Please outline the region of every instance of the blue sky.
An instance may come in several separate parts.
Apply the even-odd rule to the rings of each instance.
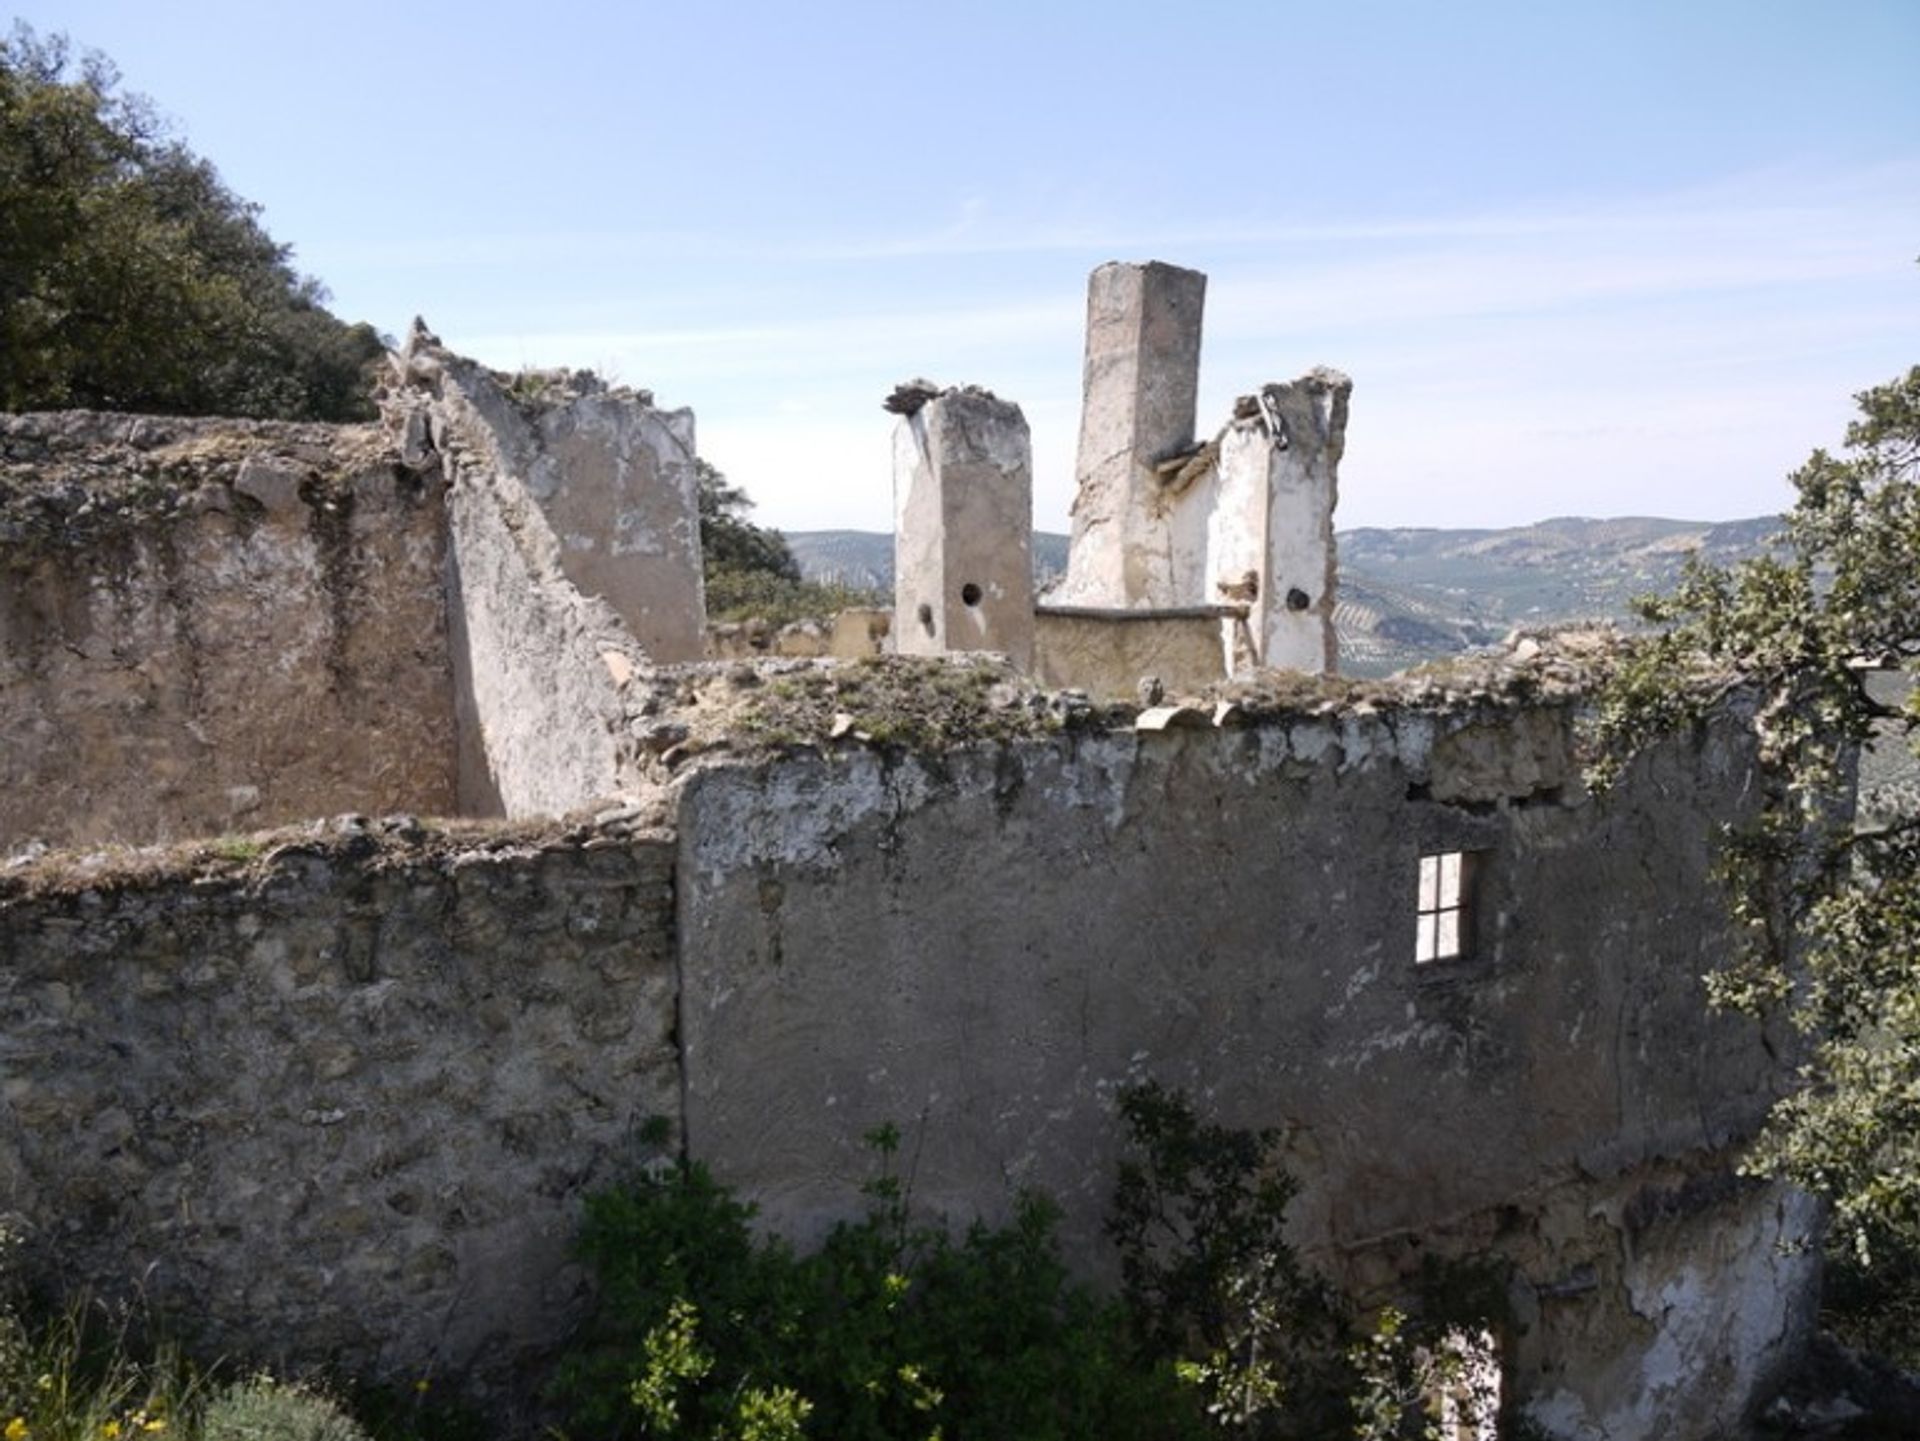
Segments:
[[[1238,393],[1326,362],[1356,379],[1339,518],[1341,525],[1501,525],[1566,514],[1731,518],[1784,507],[1784,475],[1815,445],[1837,443],[1855,392],[1920,360],[1920,0],[1537,3],[837,4],[152,3],[27,0],[13,14],[109,54],[333,291],[338,312],[398,333],[418,312],[451,344],[497,366],[588,365],[697,412],[702,451],[760,501],[759,519],[791,529],[890,525],[887,389],[910,374],[986,385],[1023,405],[1035,434],[1036,525],[1064,530],[1071,493],[1086,272],[1106,259],[1166,259],[1210,274],[1199,429],[1214,430]]]

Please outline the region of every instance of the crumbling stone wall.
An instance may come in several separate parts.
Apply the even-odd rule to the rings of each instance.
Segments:
[[[455,810],[452,683],[442,590],[444,509],[435,466],[405,463],[380,429],[74,413],[0,416],[0,851],[36,839],[57,844],[147,840],[258,827],[339,810],[448,812]]]
[[[960,1217],[1007,1205],[1016,1186],[1038,1185],[1064,1202],[1067,1240],[1085,1265],[1100,1263],[1099,1224],[1117,1158],[1113,1092],[1131,1077],[1159,1076],[1229,1123],[1281,1127],[1307,1188],[1295,1215],[1301,1241],[1340,1278],[1382,1299],[1429,1253],[1505,1257],[1517,1265],[1517,1299],[1537,1317],[1514,1374],[1562,1434],[1704,1437],[1731,1423],[1787,1357],[1810,1320],[1815,1262],[1776,1255],[1774,1241],[1812,1222],[1804,1203],[1730,1182],[1731,1146],[1754,1129],[1783,1073],[1748,1023],[1707,1012],[1698,978],[1724,955],[1726,923],[1707,877],[1721,821],[1741,813],[1752,775],[1749,737],[1730,721],[1648,757],[1609,798],[1587,798],[1572,759],[1566,708],[1424,701],[1407,695],[1235,729],[1191,711],[1194,728],[1088,735],[925,759],[858,751],[704,772],[682,798],[680,871],[687,1134],[696,1153],[757,1201],[770,1226],[813,1235],[855,1203],[864,1129],[888,1120],[910,1129],[916,1199]],[[1469,959],[1415,964],[1419,857],[1454,850],[1477,853],[1477,942]],[[1673,1191],[1677,1160],[1724,1189]],[[1679,1375],[1723,1377],[1726,1386],[1679,1386]],[[1684,1295],[1685,1323],[1664,1315]]]
[[[1707,877],[1720,824],[1751,803],[1751,736],[1732,714],[1643,758],[1607,799],[1582,792],[1568,732],[1578,689],[1559,658],[1536,655],[1497,685],[1454,690],[1433,679],[1348,692],[1327,683],[1142,714],[1132,729],[1065,705],[1005,746],[903,751],[837,725],[806,749],[770,757],[688,740],[658,759],[675,837],[643,830],[644,807],[611,807],[572,829],[443,837],[353,822],[277,841],[253,862],[186,852],[133,863],[51,856],[0,879],[0,1208],[27,1214],[49,1273],[116,1289],[139,1275],[172,1310],[206,1319],[209,1338],[390,1376],[472,1368],[490,1385],[561,1335],[578,1293],[563,1248],[580,1195],[633,1160],[645,1116],[672,1115],[689,1152],[760,1204],[765,1224],[805,1240],[858,1206],[868,1128],[892,1120],[911,1131],[915,1201],[963,1221],[1036,1184],[1063,1202],[1070,1254],[1095,1275],[1112,1263],[1099,1238],[1118,1145],[1113,1094],[1128,1079],[1156,1075],[1229,1124],[1279,1126],[1305,1188],[1294,1214],[1300,1244],[1363,1301],[1391,1300],[1428,1256],[1490,1258],[1512,1265],[1513,1381],[1554,1435],[1701,1438],[1729,1429],[1794,1352],[1811,1318],[1816,1259],[1781,1249],[1814,1224],[1806,1198],[1735,1178],[1731,1160],[1791,1064],[1791,1044],[1705,1010],[1698,977],[1723,957],[1727,927]],[[1415,962],[1419,858],[1453,850],[1476,854],[1474,946],[1461,960]],[[687,735],[671,671],[649,690],[659,731]]]
[[[456,1373],[485,1391],[552,1346],[577,1317],[583,1279],[567,1258],[581,1195],[635,1165],[645,1121],[678,1113],[671,840],[618,829],[449,835],[348,822],[278,839],[251,862],[194,851],[127,862],[118,874],[56,856],[0,879],[0,1211],[25,1217],[29,1258],[55,1286],[125,1297],[137,1286],[208,1349],[252,1361],[338,1364],[349,1374],[402,1380]]]

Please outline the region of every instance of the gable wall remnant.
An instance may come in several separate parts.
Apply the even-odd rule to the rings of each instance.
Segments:
[[[453,691],[443,597],[444,512],[437,468],[405,463],[378,426],[337,427],[76,413],[0,417],[0,846],[144,841],[252,829],[339,810],[453,812]]]
[[[637,396],[610,395],[595,386],[532,403],[530,421],[491,372],[448,351],[419,323],[393,362],[399,384],[386,398],[393,425],[446,468],[449,492],[449,603],[459,724],[459,808],[464,815],[526,817],[561,813],[631,788],[635,752],[621,686],[656,658],[647,643],[673,657],[701,652],[704,612],[692,465],[656,476],[635,458],[640,451],[655,460],[690,437],[691,415],[662,416]],[[597,494],[599,527],[582,536],[565,527],[585,523],[588,494]],[[643,557],[637,540],[619,539],[643,521],[657,550]],[[584,588],[608,581],[609,596]]]

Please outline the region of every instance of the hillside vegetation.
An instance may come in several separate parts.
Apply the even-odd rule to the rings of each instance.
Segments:
[[[0,410],[80,409],[334,421],[372,417],[366,368],[384,349],[372,326],[346,324],[325,309],[325,287],[293,269],[290,248],[273,240],[258,223],[258,208],[229,192],[214,168],[170,134],[147,100],[120,92],[118,71],[100,54],[75,57],[64,37],[42,38],[19,22],[0,44]]]

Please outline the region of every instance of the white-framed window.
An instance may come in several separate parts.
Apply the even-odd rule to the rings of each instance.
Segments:
[[[1419,866],[1415,960],[1419,964],[1462,958],[1471,954],[1473,938],[1472,893],[1476,858],[1470,852],[1450,851],[1420,856]]]

